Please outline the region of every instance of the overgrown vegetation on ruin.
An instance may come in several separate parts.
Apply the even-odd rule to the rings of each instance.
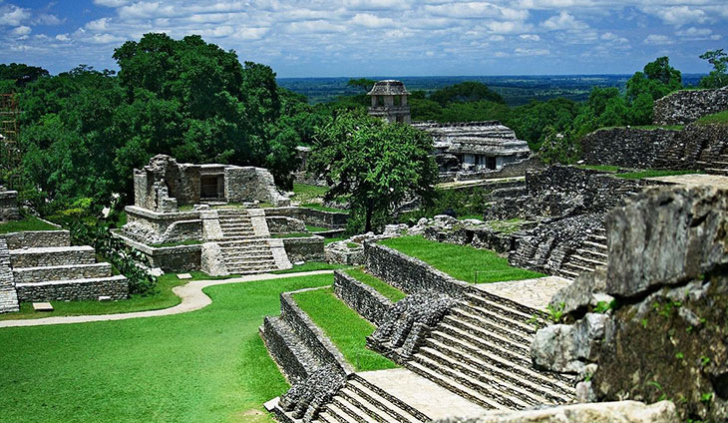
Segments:
[[[346,270],[346,273],[361,282],[371,287],[390,300],[395,303],[404,298],[406,294],[391,285],[372,275],[366,272],[361,268],[354,268]]]
[[[25,216],[20,220],[14,221],[10,221],[0,224],[0,234],[10,233],[24,231],[41,231],[56,230],[57,228],[33,216]]]
[[[477,249],[473,247],[430,241],[420,236],[410,236],[408,237],[394,238],[381,241],[381,244],[397,250],[407,255],[421,260],[459,280],[472,283],[485,283],[529,279],[543,277],[543,274],[510,266],[507,259],[499,256],[492,251]]]

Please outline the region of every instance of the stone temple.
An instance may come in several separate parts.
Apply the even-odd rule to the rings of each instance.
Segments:
[[[372,105],[369,109],[369,115],[381,118],[389,123],[410,123],[415,127],[428,133],[432,136],[434,144],[434,153],[441,172],[483,172],[501,170],[505,165],[526,159],[531,155],[527,141],[519,140],[514,131],[497,121],[441,123],[431,122],[412,122],[410,108],[406,99],[410,94],[402,82],[394,80],[378,81],[369,93]]]

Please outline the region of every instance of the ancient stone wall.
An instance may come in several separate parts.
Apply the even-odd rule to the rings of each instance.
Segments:
[[[19,268],[13,269],[14,278],[16,284],[27,283],[31,283],[39,281],[52,281],[63,280],[86,279],[103,278],[112,275],[112,269],[110,263],[96,263],[89,265],[72,265],[56,267]]]
[[[647,130],[623,128],[616,128],[605,130],[600,130],[590,133],[582,139],[582,157],[587,164],[594,165],[611,165],[629,168],[644,169],[653,168],[658,157],[663,151],[674,143],[679,131],[662,129]]]
[[[114,231],[113,234],[124,241],[127,245],[141,252],[147,256],[150,261],[151,268],[160,268],[166,272],[181,272],[201,270],[201,257],[202,245],[184,245],[172,247],[164,247],[160,248],[152,247],[128,237],[125,233]]]
[[[266,169],[251,167],[227,167],[225,170],[225,197],[228,202],[233,203],[253,202],[258,201],[271,204],[275,206],[286,206],[290,204],[289,200],[278,192],[272,174]]]
[[[0,237],[0,314],[19,311],[17,295],[14,284],[14,278],[12,273],[10,256],[6,241]]]
[[[62,281],[27,284],[23,284],[17,283],[16,288],[19,301],[24,302],[57,301],[69,301],[98,300],[100,296],[108,296],[112,300],[118,300],[127,299],[129,290],[128,280],[122,276],[113,278],[95,279],[80,281]]]
[[[135,206],[127,206],[125,210],[127,214],[127,222],[122,231],[129,237],[146,244],[161,244],[179,242],[191,240],[201,240],[203,236],[203,226],[199,211],[178,212],[170,213],[159,213]]]
[[[579,374],[582,382],[576,387],[582,401],[612,401],[622,398],[651,402],[666,398],[679,398],[675,403],[681,420],[725,421],[728,415],[728,328],[723,324],[728,306],[728,240],[725,229],[728,224],[728,191],[705,187],[687,189],[674,187],[650,190],[641,194],[632,201],[609,212],[606,219],[608,237],[608,265],[591,274],[581,276],[554,296],[550,306],[563,310],[565,323],[546,327],[537,332],[531,350],[534,363],[549,370]]]
[[[17,204],[17,191],[6,191],[4,187],[0,186],[0,223],[7,221],[14,220],[18,220],[20,217],[19,210]]]
[[[504,178],[521,177],[530,171],[537,171],[545,169],[547,166],[536,155],[513,163],[508,163],[498,170],[488,170],[465,172],[467,171],[453,172],[440,172],[438,182],[443,183],[458,181]]]
[[[321,237],[315,237],[291,238],[282,238],[286,254],[291,262],[321,261],[325,261],[324,244],[324,239]]]
[[[334,288],[336,295],[350,307],[369,321],[378,326],[382,321],[393,306],[393,303],[373,288],[361,282],[344,272],[338,270],[334,272]]]
[[[300,207],[281,207],[279,208],[265,208],[266,217],[276,217],[278,216],[296,218],[304,222],[308,225],[329,228],[344,228],[350,216],[346,213],[340,212],[332,212]]]
[[[79,264],[90,264],[95,263],[95,250],[89,246],[80,246],[76,247],[70,247],[60,250],[54,247],[48,248],[37,248],[31,249],[11,250],[10,254],[13,267],[18,268],[50,266],[59,266]]]
[[[365,245],[365,258],[367,270],[375,276],[409,294],[427,290],[443,293],[457,298],[462,297],[468,287],[467,283],[457,280],[422,261],[408,256],[388,247],[368,242]]]
[[[0,238],[5,238],[9,249],[34,248],[70,246],[70,232],[66,230],[59,230],[57,231],[30,231],[0,234]]]
[[[306,225],[302,220],[294,218],[282,216],[266,216],[266,223],[271,235],[287,234],[292,233],[303,233],[307,232]]]
[[[716,90],[685,90],[676,92],[655,101],[654,110],[654,123],[660,125],[677,125],[690,123],[698,119],[703,116],[720,112],[728,109],[728,87]]]
[[[672,144],[658,155],[655,166],[661,168],[683,170],[703,170],[713,168],[724,168],[722,164],[715,162],[726,162],[721,156],[728,152],[728,125],[712,124],[691,124],[678,134]]]

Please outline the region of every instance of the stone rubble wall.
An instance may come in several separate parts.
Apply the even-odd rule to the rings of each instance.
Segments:
[[[266,223],[269,229],[271,235],[276,235],[294,233],[307,233],[306,225],[302,220],[294,218],[282,216],[266,216]]]
[[[463,181],[487,179],[508,178],[524,176],[528,171],[539,171],[548,167],[536,155],[513,163],[508,163],[498,170],[467,171],[449,172],[440,172],[438,180],[439,183],[445,183],[459,181]]]
[[[445,273],[433,268],[423,261],[408,256],[388,247],[370,242],[364,243],[366,268],[370,273],[405,292],[411,294],[423,291],[433,291],[449,295],[455,298],[462,298],[469,287],[467,283],[455,279]]]
[[[0,188],[0,222],[3,222],[13,220],[18,220],[20,217],[19,209],[17,205],[17,191],[5,191],[1,185]]]
[[[61,266],[79,264],[91,264],[95,263],[95,250],[89,246],[80,246],[76,247],[64,247],[40,248],[16,250],[11,250],[10,253],[12,265],[15,268],[40,267],[47,266]]]
[[[285,217],[294,218],[302,221],[308,225],[336,229],[345,227],[349,218],[348,213],[338,212],[332,212],[312,209],[299,207],[281,207],[277,208],[264,208],[266,217]]]
[[[59,230],[57,231],[30,231],[1,234],[0,238],[4,238],[8,244],[8,248],[12,250],[26,248],[61,247],[71,246],[70,233],[68,230]]]
[[[728,235],[728,191],[709,187],[692,188],[672,187],[649,190],[607,214],[608,265],[591,274],[582,275],[552,298],[551,305],[564,311],[563,324],[551,325],[538,331],[530,348],[535,365],[552,371],[578,373],[582,382],[576,387],[581,401],[611,401],[626,398],[649,402],[666,398],[678,398],[675,404],[681,420],[724,421],[728,418],[728,330],[723,323],[728,309]]]
[[[301,346],[297,336],[293,333],[289,333],[279,329],[277,325],[278,321],[277,317],[265,316],[263,324],[260,329],[260,334],[270,355],[278,365],[290,383],[295,384],[307,378],[311,368],[315,368],[315,363],[309,363],[304,361],[304,355],[299,351],[299,347],[306,348]]]
[[[341,270],[334,271],[334,290],[337,296],[360,315],[372,323],[377,326],[381,324],[386,316],[393,306],[393,303],[373,288],[359,281]]]
[[[692,124],[686,127],[676,137],[673,143],[659,154],[655,162],[655,167],[668,169],[687,170],[704,170],[711,167],[724,168],[724,165],[713,164],[720,161],[726,162],[721,156],[728,152],[728,126],[717,124]]]
[[[113,235],[123,240],[125,244],[139,251],[147,256],[150,262],[150,267],[155,268],[160,268],[166,272],[175,272],[175,273],[201,270],[201,260],[202,244],[198,245],[184,245],[172,247],[161,247],[163,248],[152,247],[131,238],[123,231],[112,231]]]
[[[197,211],[166,213],[159,213],[143,209],[137,206],[127,206],[125,210],[127,214],[127,223],[123,228],[123,232],[129,237],[146,244],[160,244],[186,241],[191,240],[201,240],[203,236],[203,224],[200,216],[201,212]]]
[[[285,251],[290,261],[294,263],[304,261],[325,261],[324,244],[324,238],[315,236],[314,237],[294,238],[281,238],[284,245]]]
[[[100,296],[108,296],[112,300],[122,300],[128,298],[129,287],[128,286],[128,280],[122,276],[112,278],[80,280],[57,282],[38,283],[28,284],[17,284],[16,287],[19,301],[24,302],[74,301],[93,300],[98,300]]]
[[[678,125],[690,123],[704,116],[720,112],[728,109],[728,87],[715,90],[686,90],[678,91],[655,101],[654,108],[654,116],[653,121],[658,125]]]
[[[629,168],[644,169],[654,168],[657,159],[663,151],[672,145],[680,131],[663,129],[648,130],[623,128],[597,130],[587,135],[581,140],[582,148],[582,158],[588,165],[611,165]]]
[[[5,239],[0,238],[0,314],[19,311],[19,307],[17,295],[15,288],[13,273],[11,269],[11,260],[7,244]]]
[[[74,265],[51,267],[27,268],[15,268],[13,272],[16,284],[63,280],[84,279],[88,279],[101,278],[111,276],[112,272],[111,264],[107,263],[96,263],[89,265]]]

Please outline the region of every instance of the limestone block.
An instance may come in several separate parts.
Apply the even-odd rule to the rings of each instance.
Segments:
[[[598,357],[599,343],[604,337],[607,326],[612,324],[608,315],[589,313],[574,325],[552,325],[537,331],[531,346],[531,353],[534,364],[539,367],[555,371],[567,373],[579,373],[583,371],[588,363],[596,361]]]
[[[200,266],[201,270],[211,276],[226,276],[230,274],[225,263],[221,247],[215,242],[208,242],[201,245],[201,264]]]

